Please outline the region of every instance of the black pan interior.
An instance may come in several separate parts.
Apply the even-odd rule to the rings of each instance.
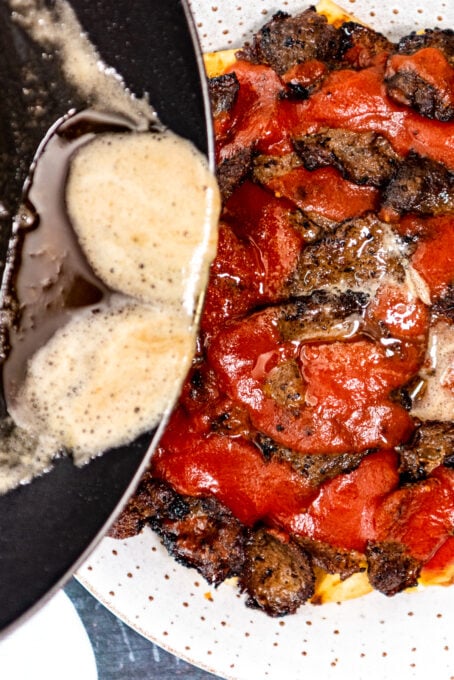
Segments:
[[[114,450],[78,469],[67,459],[59,459],[52,471],[26,485],[0,497],[0,631],[4,632],[31,612],[68,578],[106,527],[113,512],[143,471],[154,432],[129,446]],[[116,68],[123,76],[128,86],[139,96],[146,91],[162,122],[178,133],[190,139],[203,151],[211,154],[211,138],[206,90],[198,48],[194,46],[194,30],[187,18],[187,8],[178,0],[71,0],[83,26],[107,63]],[[8,5],[3,0],[0,4],[0,83],[2,94],[0,105],[0,199],[5,210],[0,211],[0,249],[3,262],[11,227],[11,217],[20,201],[20,191],[35,150],[50,124],[73,106],[78,106],[77,95],[67,87],[52,87],[52,70],[57,66],[50,60],[42,62],[41,51],[11,19]],[[44,106],[45,115],[38,121],[30,114],[37,102]],[[24,78],[36,85],[26,96],[22,86]]]

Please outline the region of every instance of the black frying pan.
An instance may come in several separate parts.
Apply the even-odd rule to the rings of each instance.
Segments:
[[[4,632],[35,609],[69,577],[92,549],[136,484],[158,439],[159,431],[142,437],[132,445],[113,450],[78,470],[68,458],[57,461],[53,470],[29,484],[0,497],[0,631]],[[162,122],[179,134],[190,139],[213,159],[209,107],[201,57],[184,0],[71,0],[78,18],[106,62],[117,69],[133,92],[140,96],[146,91]],[[20,191],[35,150],[50,124],[77,102],[72,91],[51,92],[44,85],[26,96],[21,88],[24,74],[35,70],[36,82],[51,82],[53,63],[41,63],[40,50],[10,19],[9,9],[4,0],[0,0],[0,90],[2,94],[0,106],[0,199],[11,215],[19,203]],[[0,217],[0,244],[4,255],[11,227],[8,215]],[[30,120],[30,99],[45,102],[45,115],[42,121]],[[17,130],[26,132],[18,144]]]

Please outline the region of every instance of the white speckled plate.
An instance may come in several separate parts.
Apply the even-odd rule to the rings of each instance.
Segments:
[[[205,669],[232,680],[301,680],[312,677],[328,680],[400,680],[415,679],[454,680],[454,589],[435,587],[390,598],[374,593],[362,599],[319,607],[309,605],[300,609],[297,615],[278,620],[268,618],[261,613],[245,608],[243,599],[232,585],[226,584],[215,590],[207,585],[195,571],[183,568],[170,559],[157,538],[148,530],[141,535],[123,542],[105,539],[77,575],[82,583],[112,611],[143,635],[168,650]],[[264,0],[191,0],[204,50],[209,51],[237,46],[269,16],[279,8],[292,12],[303,9],[308,3],[289,0],[272,2]],[[412,0],[408,2],[360,0],[345,0],[344,7],[361,19],[394,39],[411,31],[425,26],[454,27],[454,0]]]

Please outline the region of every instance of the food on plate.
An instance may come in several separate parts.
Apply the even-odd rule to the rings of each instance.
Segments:
[[[75,88],[83,104],[78,111],[70,110],[54,122],[38,149],[24,188],[21,205],[15,219],[8,264],[3,279],[2,323],[3,349],[2,380],[7,413],[0,424],[0,493],[8,490],[50,467],[55,456],[67,451],[78,465],[106,450],[132,442],[143,433],[152,431],[167,413],[175,398],[194,353],[197,315],[216,244],[216,228],[219,211],[219,190],[205,158],[193,145],[162,126],[148,102],[133,98],[117,75],[104,65],[81,29],[69,5],[58,1],[53,9],[20,0],[10,0],[18,22],[38,44],[54,50],[61,62],[61,78]]]
[[[139,488],[110,533],[117,538],[131,536],[150,524],[175,559],[198,570],[213,585],[235,576],[250,605],[274,617],[292,613],[305,602],[321,603],[354,597],[375,589],[389,596],[420,584],[454,582],[454,369],[452,293],[454,282],[454,123],[452,113],[454,74],[454,33],[436,29],[404,37],[396,44],[325,2],[317,12],[312,6],[293,17],[279,10],[242,49],[207,56],[217,147],[218,178],[223,197],[218,253],[211,270],[196,354],[177,406]]]

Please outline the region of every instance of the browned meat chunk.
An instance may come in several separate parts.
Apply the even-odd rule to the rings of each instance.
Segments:
[[[367,545],[366,554],[368,565],[368,578],[373,588],[388,596],[392,596],[405,589],[411,587],[416,586],[421,567],[420,562],[407,553],[404,546],[400,543],[388,542],[380,542]]]
[[[432,47],[438,49],[446,58],[451,65],[454,66],[454,31],[450,29],[440,29],[436,28],[426,30],[422,33],[413,32],[399,41],[397,49],[398,53],[410,55],[426,47]]]
[[[346,22],[340,27],[341,39],[341,49],[344,61],[348,66],[361,69],[369,67],[376,56],[384,52],[388,53],[394,50],[394,46],[386,37],[370,28],[353,22]]]
[[[228,112],[232,107],[236,100],[239,89],[239,83],[235,73],[229,73],[210,79],[208,83],[210,98],[212,108],[212,112],[215,117],[219,115],[223,112]]]
[[[385,75],[385,79],[388,95],[399,103],[411,107],[425,117],[445,122],[452,120],[454,116],[454,94],[453,90],[454,76],[454,69],[442,58],[444,74],[435,77],[435,68],[433,73],[421,68],[422,54],[419,58],[415,57],[403,58],[399,55],[393,55],[388,61]]]
[[[217,178],[224,203],[232,193],[235,188],[246,178],[252,163],[252,147],[240,149],[232,156],[221,161],[217,168]]]
[[[171,517],[185,516],[188,509],[182,498],[167,484],[154,479],[148,471],[143,477],[136,491],[109,532],[110,536],[117,539],[123,539],[136,534],[140,532],[150,518],[165,518],[169,512]]]
[[[390,226],[379,221],[373,214],[351,220],[340,225],[336,230],[321,241],[307,246],[302,252],[295,272],[288,286],[289,294],[297,297],[309,294],[317,290],[334,286],[340,289],[361,290],[368,284],[378,283],[383,276],[391,276],[397,281],[403,281],[405,275],[402,261],[405,246],[399,237],[394,234]],[[359,258],[362,266],[357,266]]]
[[[283,542],[262,527],[251,534],[246,546],[246,559],[244,569],[240,579],[241,588],[248,594],[247,606],[261,609],[271,616],[282,616],[293,613],[314,594],[315,577],[310,560],[306,553],[293,542]]]
[[[288,154],[276,156],[262,155],[256,156],[253,161],[253,179],[257,182],[266,186],[272,179],[286,174],[298,167],[301,167],[302,163],[301,160],[296,153],[288,153]]]
[[[362,185],[381,186],[390,180],[398,164],[398,157],[387,140],[379,134],[372,132],[358,133],[343,129],[324,129],[315,134],[309,135],[293,140],[293,144],[305,167],[310,170],[326,166],[332,166],[339,170],[346,178]]]
[[[281,363],[269,372],[264,383],[264,391],[265,395],[271,398],[279,405],[293,412],[298,416],[300,406],[304,404],[304,397],[306,389],[299,370],[296,360],[291,359]]]
[[[334,478],[340,474],[349,472],[356,468],[367,453],[368,452],[336,454],[306,454],[281,446],[268,437],[263,435],[257,435],[256,442],[266,458],[276,460],[290,464],[296,471],[307,479],[312,486],[317,487],[324,482]]]
[[[413,33],[401,40],[398,45],[397,54],[391,56],[388,62],[385,77],[389,95],[400,103],[412,107],[424,116],[446,122],[454,118],[454,94],[453,90],[454,76],[454,31],[435,29],[428,30],[421,34]],[[431,53],[426,52],[427,48],[432,48]]]
[[[276,13],[270,21],[262,27],[254,37],[251,46],[245,48],[238,53],[238,57],[249,61],[268,65],[281,75],[297,64],[306,62],[310,60],[318,60],[333,63],[337,61],[340,44],[340,34],[337,29],[327,23],[326,17],[318,14],[312,7],[293,17],[282,11]]]
[[[304,537],[297,537],[296,540],[298,544],[310,554],[314,564],[328,573],[333,574],[339,574],[342,580],[344,580],[353,574],[365,570],[364,563],[364,555],[357,551],[338,548],[332,546],[327,543]]]
[[[448,422],[429,421],[421,424],[415,431],[410,441],[406,444],[399,447],[398,452],[400,456],[400,470],[410,481],[416,481],[425,477],[433,470],[441,464],[454,465],[454,423]]]
[[[244,560],[244,550],[245,530],[228,509],[223,506],[213,497],[205,498],[183,497],[188,508],[186,516],[173,519],[171,515],[164,519],[154,518],[150,521],[152,528],[161,536],[163,543],[173,557],[184,565],[196,568],[209,583],[218,585],[228,578],[241,572]]]
[[[281,336],[284,341],[300,340],[306,339],[313,340],[322,339],[326,337],[333,337],[337,334],[334,326],[338,327],[340,333],[344,327],[340,322],[360,314],[369,301],[368,295],[362,292],[354,292],[350,290],[336,294],[323,290],[319,290],[309,295],[303,296],[287,304],[283,304],[280,308],[280,317],[278,321],[278,325]]]
[[[305,244],[313,243],[319,240],[325,232],[333,230],[337,224],[320,216],[314,215],[313,218],[309,218],[303,211],[297,209],[290,213],[290,222],[294,229],[301,234]]]
[[[226,579],[241,572],[244,560],[245,529],[222,504],[214,498],[200,498],[178,495],[168,484],[154,479],[149,475],[144,480],[117,522],[110,535],[116,538],[123,538],[137,532],[145,523],[149,523],[160,536],[169,553],[178,561],[188,566],[196,568],[208,582],[218,585]]]
[[[443,165],[428,158],[421,157],[412,151],[399,168],[395,176],[385,190],[383,198],[383,215],[387,218],[394,219],[404,212],[413,212],[421,214],[435,215],[446,213],[450,214],[454,213],[454,175]]]

